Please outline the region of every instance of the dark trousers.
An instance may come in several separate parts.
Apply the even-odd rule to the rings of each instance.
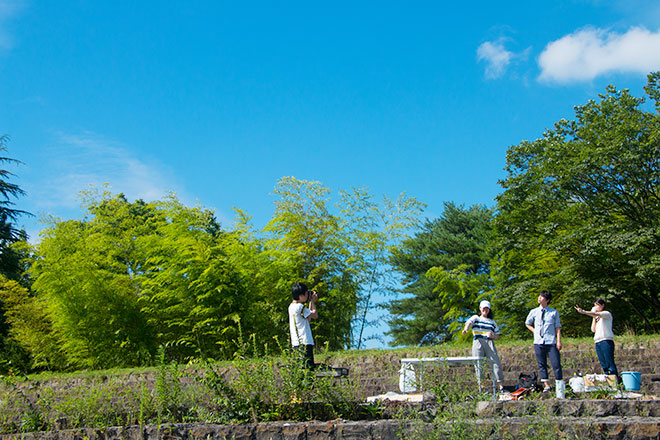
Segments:
[[[298,351],[299,353],[304,367],[311,370],[315,368],[314,359],[314,352],[313,354],[314,345],[301,345],[297,346],[293,346],[294,350]]]
[[[614,361],[614,340],[603,340],[595,344],[596,350],[597,355],[601,366],[605,374],[617,376],[617,381],[619,380],[618,375],[618,371]]]
[[[554,372],[555,380],[563,380],[563,373],[561,365],[560,353],[555,344],[534,344],[534,350],[540,373],[540,379],[544,382],[548,380],[547,359],[549,358]]]

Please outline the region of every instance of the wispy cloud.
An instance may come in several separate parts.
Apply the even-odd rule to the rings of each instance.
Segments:
[[[32,241],[39,242],[39,232],[54,219],[81,219],[86,213],[82,206],[81,191],[100,192],[107,189],[114,194],[123,193],[129,201],[140,199],[147,201],[161,200],[167,195],[174,192],[179,200],[186,206],[202,206],[200,201],[189,193],[175,170],[155,157],[135,154],[136,149],[124,143],[90,132],[84,132],[73,134],[55,133],[49,145],[43,145],[38,156],[42,165],[37,169],[38,174],[29,174],[27,167],[20,174],[27,180],[19,183],[27,192],[21,208],[35,214],[34,218],[23,218],[21,224],[25,228]],[[203,207],[215,211],[216,218],[224,225],[233,224],[234,214],[211,207]]]
[[[123,193],[130,199],[143,199],[149,201],[161,198],[169,192],[176,190],[171,174],[165,167],[154,159],[136,157],[127,146],[115,141],[106,139],[93,133],[84,133],[80,134],[60,134],[56,143],[47,155],[50,170],[42,178],[46,184],[40,186],[38,197],[43,209],[79,207],[79,192],[92,186],[100,188],[107,183],[110,187],[113,193]]]
[[[22,10],[24,6],[24,2],[20,0],[0,0],[0,49],[7,50],[13,48],[15,40],[12,33],[10,32],[8,22],[18,14],[20,10]]]
[[[538,62],[541,69],[539,80],[564,83],[575,81],[589,81],[600,75],[615,72],[626,72],[646,74],[651,71],[660,69],[660,31],[654,33],[644,28],[638,27],[632,27],[625,33],[621,34],[605,30],[593,28],[582,29],[559,39],[548,44],[540,56]]]
[[[479,46],[477,50],[477,60],[486,62],[485,75],[488,78],[497,78],[502,76],[514,57],[514,53],[508,50],[504,46],[504,40],[502,39],[496,41],[486,41]]]

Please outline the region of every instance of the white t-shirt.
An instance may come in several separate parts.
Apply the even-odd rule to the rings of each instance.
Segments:
[[[314,345],[314,343],[309,322],[309,316],[313,313],[301,303],[292,302],[288,307],[290,329],[291,341],[292,346],[307,345]]]
[[[605,340],[614,340],[614,335],[612,329],[613,318],[611,313],[607,311],[600,312],[600,318],[596,323],[594,335],[594,341],[599,342]]]

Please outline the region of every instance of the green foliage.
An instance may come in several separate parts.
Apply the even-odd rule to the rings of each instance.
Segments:
[[[17,220],[21,215],[32,215],[24,210],[14,209],[12,199],[26,194],[17,184],[9,182],[9,179],[15,175],[9,171],[4,169],[0,169],[0,244],[3,250],[10,244],[14,242],[26,239],[25,232],[17,228],[13,222]],[[21,161],[4,156],[0,156],[0,164],[21,164]],[[0,137],[0,153],[7,150],[6,144],[9,139],[5,134]],[[1,269],[5,263],[0,257]],[[6,275],[8,275],[4,272],[0,272]]]
[[[31,287],[21,290],[17,284],[0,291],[0,300],[6,300],[12,339],[32,355],[34,368],[54,370],[145,365],[155,364],[157,347],[164,347],[166,359],[184,362],[200,359],[230,359],[236,351],[240,324],[242,331],[259,341],[259,347],[287,334],[288,326],[286,311],[292,282],[303,281],[319,292],[322,318],[313,323],[316,345],[339,349],[361,344],[373,293],[382,294],[388,286],[386,265],[389,254],[422,207],[415,199],[403,196],[393,202],[386,198],[382,207],[364,190],[342,193],[337,206],[330,205],[330,190],[317,183],[284,178],[277,184],[275,213],[262,235],[250,225],[250,218],[238,209],[235,227],[224,231],[208,209],[184,207],[173,195],[157,202],[129,201],[123,196],[91,190],[81,194],[87,214],[82,220],[53,220],[41,234],[41,242],[33,248],[25,243],[19,248]]]
[[[569,307],[585,298],[604,297],[616,312],[615,326],[629,326],[639,331],[655,331],[660,323],[657,312],[660,308],[660,260],[656,254],[660,244],[660,117],[658,113],[658,73],[650,75],[646,92],[656,103],[656,111],[650,112],[643,108],[644,99],[631,96],[627,90],[619,91],[610,85],[598,101],[591,101],[575,109],[576,120],[561,120],[540,139],[511,147],[507,153],[507,178],[501,182],[505,192],[498,196],[498,213],[495,223],[498,253],[496,261],[498,292],[496,304],[509,312],[511,329],[518,334],[526,333],[521,324],[539,289],[548,288],[557,294],[553,304],[567,318],[565,328],[587,330],[588,326],[580,325]]]
[[[17,349],[25,350],[32,354],[31,363],[27,358],[27,352],[22,355],[23,361],[18,365],[6,365],[17,369],[26,373],[31,368],[41,368],[64,365],[65,359],[59,347],[60,342],[53,332],[46,307],[43,301],[31,295],[28,290],[15,281],[8,280],[0,275],[0,298],[6,309],[5,317],[10,325],[8,341],[12,341],[18,345]]]
[[[350,344],[351,320],[356,311],[357,294],[354,281],[343,263],[345,257],[338,217],[332,213],[329,198],[330,190],[319,183],[299,180],[292,177],[286,177],[279,180],[274,193],[278,198],[275,203],[275,213],[264,230],[271,235],[265,240],[264,247],[271,257],[286,264],[287,294],[292,281],[304,281],[310,289],[318,291],[320,300],[318,304],[319,308],[333,311],[332,319],[318,319],[312,323],[312,329],[317,346],[327,342],[332,349],[344,348]]]
[[[361,346],[364,339],[364,328],[370,324],[367,315],[374,306],[374,295],[391,289],[392,281],[388,276],[387,264],[391,251],[400,241],[409,228],[414,225],[423,205],[413,198],[402,195],[394,202],[386,198],[380,206],[365,189],[354,189],[349,192],[341,191],[336,214],[331,203],[331,191],[319,183],[284,177],[278,183],[275,193],[278,197],[274,216],[264,230],[272,235],[264,241],[264,250],[272,260],[286,265],[287,290],[291,281],[302,281],[319,293],[319,308],[322,318],[311,323],[316,345],[327,345],[332,350]],[[323,319],[324,310],[332,311],[332,315]]]
[[[8,180],[15,176],[7,169],[0,169],[0,276],[27,284],[23,276],[24,267],[22,260],[24,256],[22,251],[27,239],[27,234],[16,226],[15,222],[21,215],[32,215],[24,211],[15,209],[13,199],[25,195],[24,191],[17,185]],[[24,349],[18,344],[16,340],[10,337],[10,324],[6,315],[6,306],[0,297],[0,372],[5,372],[9,369],[14,368],[25,369],[28,365],[27,355]],[[20,164],[20,161],[4,156],[0,156],[0,165]],[[7,136],[0,136],[0,152],[6,151]]]
[[[66,364],[48,365],[52,368],[76,367],[81,368],[97,368],[101,366],[139,365],[147,362],[154,350],[154,335],[139,306],[140,272],[144,263],[143,251],[138,242],[138,231],[148,227],[147,206],[140,202],[129,204],[121,195],[113,199],[108,196],[96,204],[90,205],[89,210],[94,216],[91,220],[59,222],[42,232],[42,240],[35,251],[36,259],[30,270],[37,299],[45,304],[47,318],[66,358]],[[36,356],[40,356],[40,352],[32,352]]]
[[[181,389],[180,380],[183,375],[180,371],[177,364],[174,362],[167,363],[165,356],[165,350],[161,347],[158,354],[158,372],[155,380],[154,393],[154,408],[156,412],[159,423],[164,420],[181,420],[182,413],[184,412],[181,406]]]
[[[235,286],[237,276],[225,260],[216,240],[217,228],[211,214],[198,208],[184,208],[173,196],[163,202],[145,203],[139,200],[131,204],[121,195],[114,197],[107,193],[99,197],[88,193],[87,207],[90,217],[80,221],[56,222],[42,233],[43,239],[35,251],[36,259],[30,270],[37,299],[45,304],[47,317],[67,359],[65,364],[48,365],[52,368],[139,365],[152,364],[158,344],[169,346],[169,357],[184,358],[200,352],[213,356],[222,350],[222,341],[231,341],[231,335],[222,336],[221,319],[230,320],[232,313],[237,310],[241,290]]]
[[[467,265],[460,265],[455,269],[448,271],[441,267],[433,267],[427,272],[426,276],[435,282],[434,293],[438,294],[438,299],[444,311],[443,320],[449,323],[447,331],[450,335],[455,336],[459,333],[468,317],[477,313],[479,300],[489,293],[493,287],[493,283],[488,273],[470,273]]]
[[[389,263],[392,254],[410,229],[418,224],[418,217],[425,205],[414,198],[401,194],[395,201],[385,197],[381,207],[365,189],[354,189],[350,192],[341,191],[341,228],[345,242],[344,247],[348,252],[346,263],[359,290],[356,314],[353,325],[352,348],[360,349],[365,339],[365,329],[378,324],[379,320],[374,315],[376,303],[374,297],[378,295],[383,296],[396,289],[398,280],[392,272]]]
[[[445,210],[440,218],[433,220],[427,220],[420,231],[413,237],[403,241],[402,246],[393,252],[392,263],[395,269],[403,274],[405,286],[403,292],[411,295],[391,302],[389,306],[390,312],[394,317],[390,322],[394,345],[422,344],[427,345],[437,344],[449,338],[460,325],[460,321],[468,317],[476,310],[478,298],[486,293],[493,286],[489,274],[489,259],[488,243],[491,232],[490,224],[493,211],[477,204],[467,209],[453,203],[445,203]]]
[[[234,353],[230,343],[236,335],[236,322],[245,303],[251,300],[235,269],[226,256],[222,232],[210,232],[219,230],[211,213],[197,208],[185,208],[175,198],[171,198],[157,205],[166,219],[156,224],[154,234],[144,238],[148,248],[148,257],[144,265],[144,274],[140,277],[142,292],[140,299],[141,311],[147,315],[150,324],[157,329],[159,343],[168,346],[169,355],[183,361],[193,356],[212,357],[227,357]]]

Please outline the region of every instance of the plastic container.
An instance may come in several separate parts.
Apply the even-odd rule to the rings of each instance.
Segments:
[[[625,371],[620,374],[621,375],[625,390],[628,391],[636,391],[640,390],[641,386],[641,372]]]
[[[555,382],[556,394],[556,398],[560,399],[564,399],[565,397],[565,381],[563,380],[556,380]]]

